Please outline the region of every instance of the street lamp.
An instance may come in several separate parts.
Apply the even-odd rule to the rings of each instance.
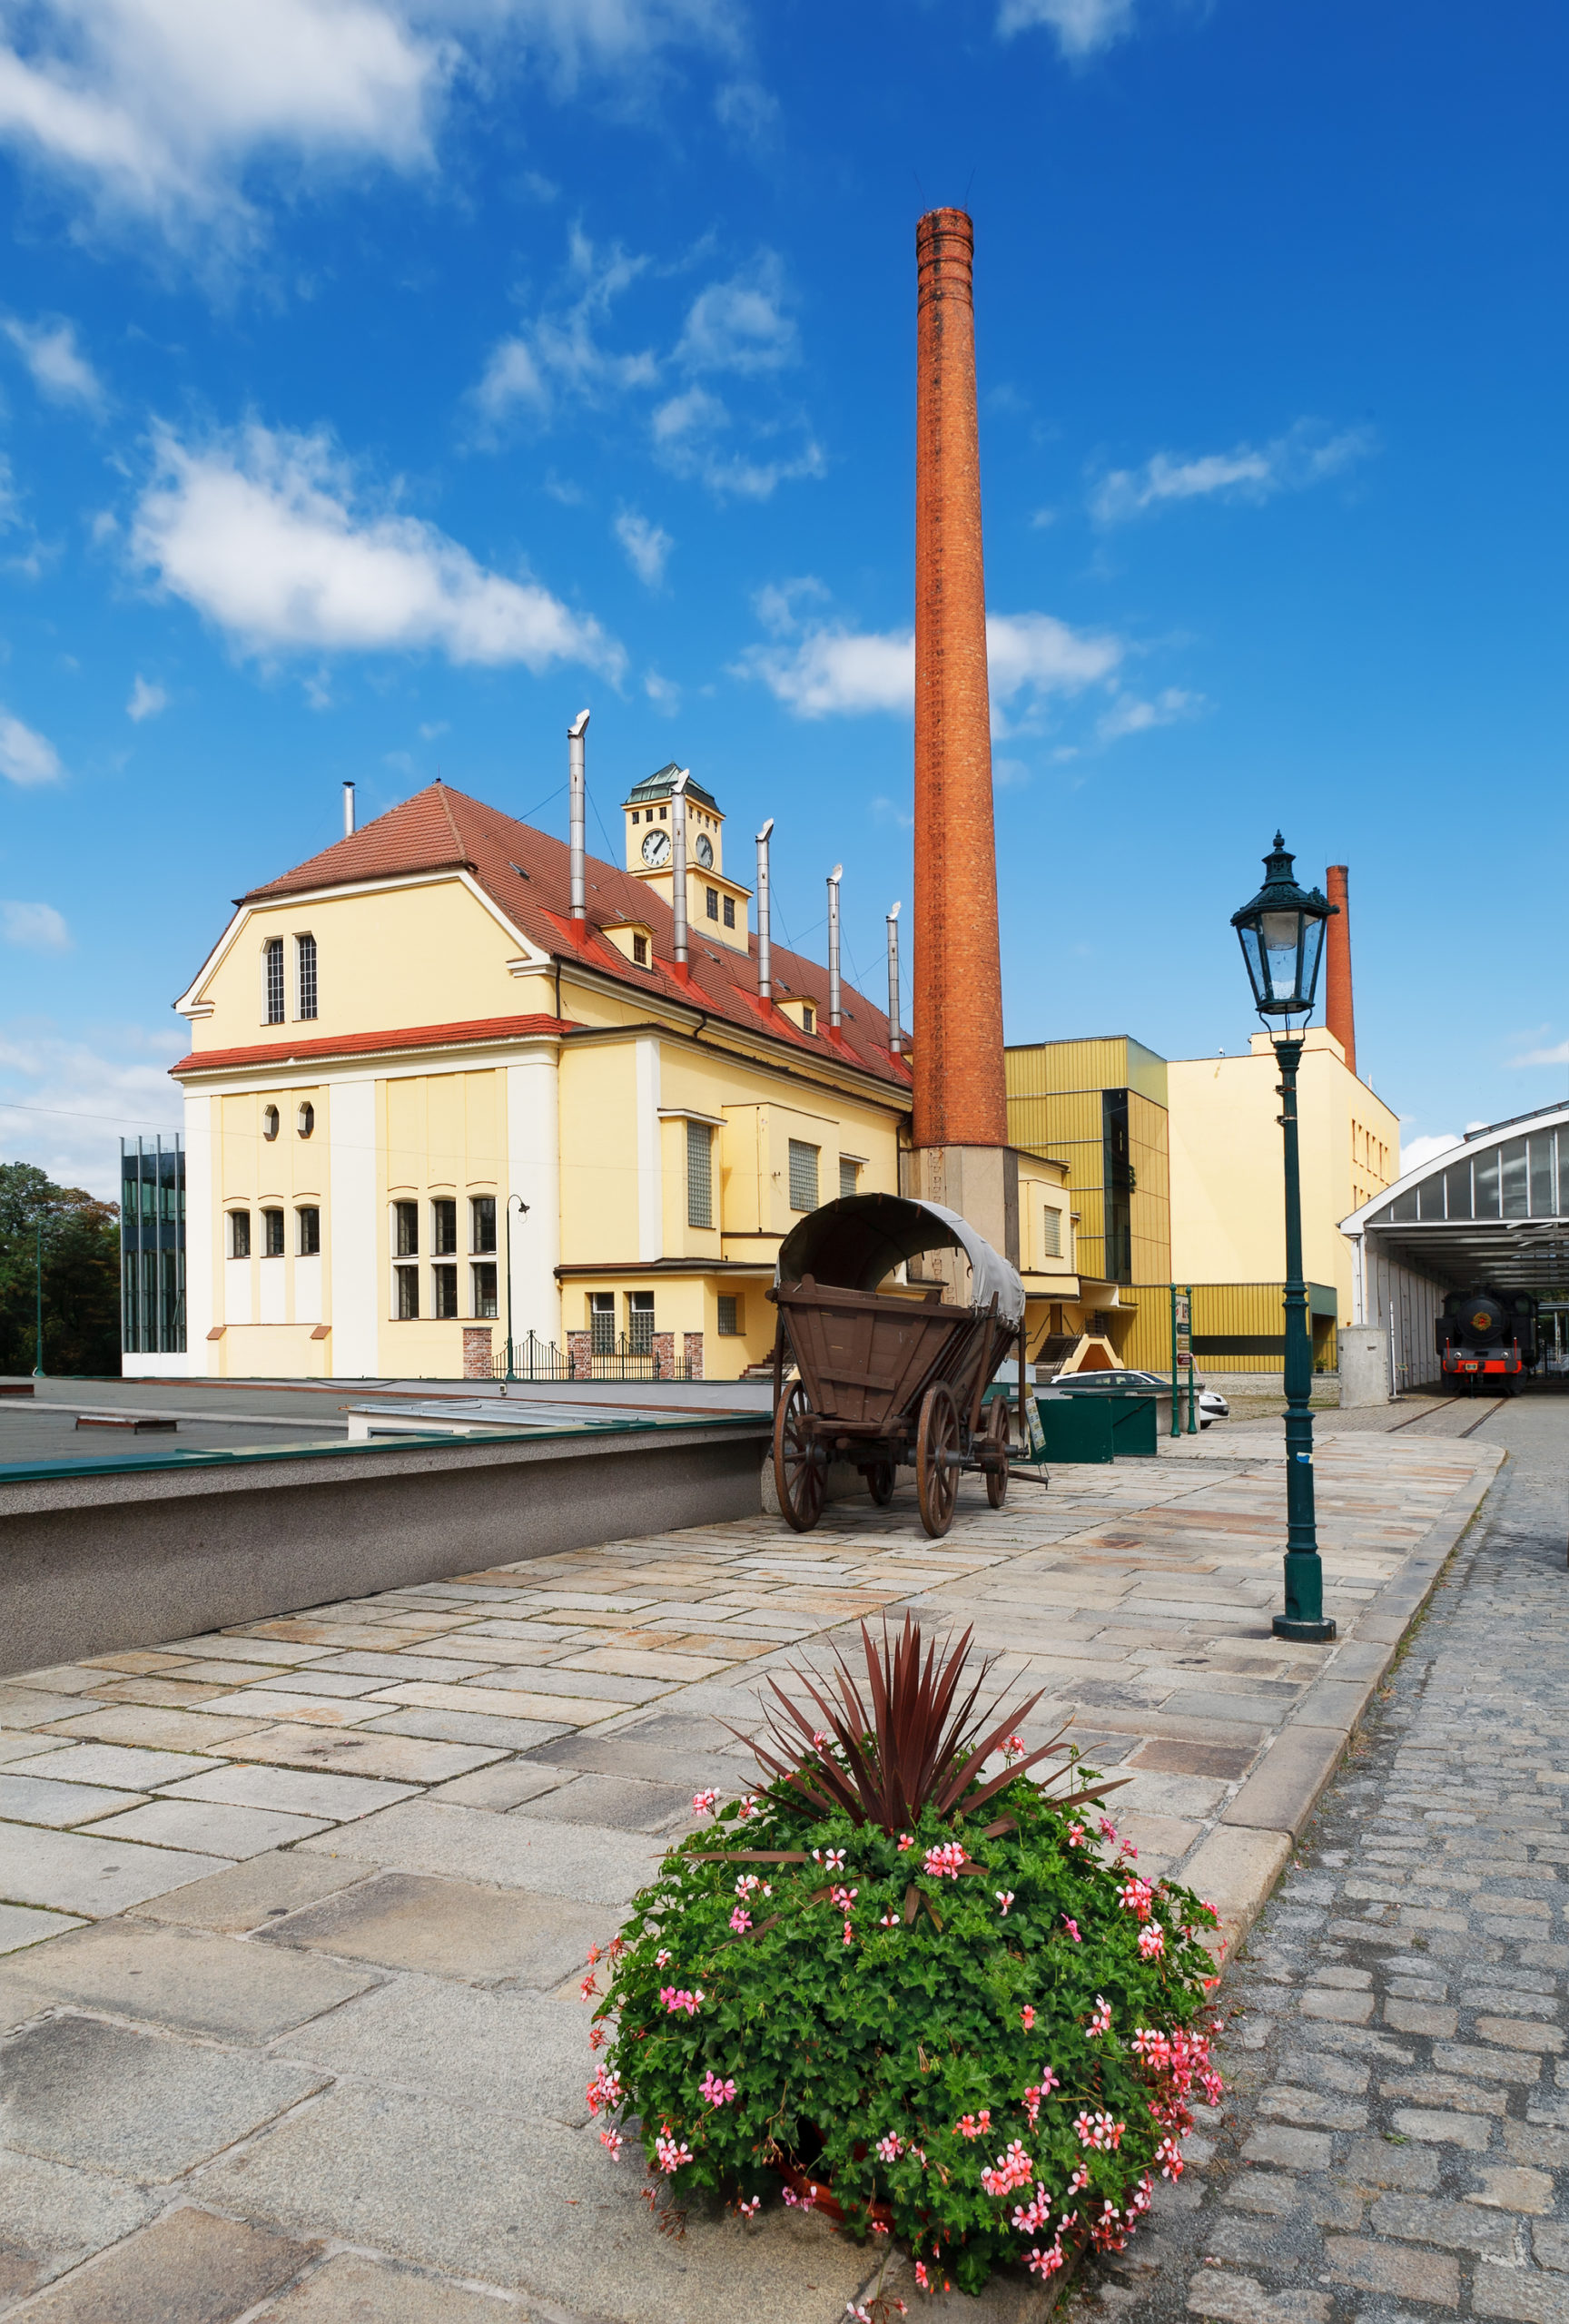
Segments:
[[[505,1238],[507,1360],[506,1383],[515,1380],[512,1317],[512,1276],[510,1249],[510,1221],[512,1206],[516,1204],[521,1216],[527,1216],[530,1207],[519,1196],[515,1194],[508,1196],[504,1207]],[[503,1393],[507,1391],[504,1382]]]
[[[1317,1543],[1312,1464],[1312,1356],[1302,1253],[1297,1084],[1305,1026],[1313,1008],[1327,921],[1337,910],[1317,889],[1304,891],[1292,876],[1293,859],[1278,831],[1272,852],[1265,858],[1266,881],[1255,897],[1233,916],[1258,1013],[1269,1030],[1279,1066],[1284,1153],[1286,1256],[1284,1381],[1286,1398],[1288,1545],[1285,1556],[1285,1612],[1273,1617],[1273,1634],[1296,1642],[1326,1642],[1336,1638],[1336,1623],[1324,1616],[1322,1569]]]

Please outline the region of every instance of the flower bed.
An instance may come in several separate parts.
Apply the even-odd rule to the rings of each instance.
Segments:
[[[1215,1914],[1188,1891],[1141,1878],[1070,1752],[1071,1792],[1056,1798],[1028,1778],[1028,1764],[1062,1748],[1054,1741],[985,1785],[979,1769],[1022,1712],[982,1735],[970,1702],[957,1719],[928,1652],[924,1708],[942,1710],[924,1750],[925,1784],[901,1781],[914,1764],[898,1721],[921,1678],[920,1637],[908,1627],[899,1649],[865,1647],[874,1680],[869,1707],[842,1676],[840,1708],[814,1696],[833,1724],[823,1731],[775,1689],[812,1747],[793,1756],[759,1751],[773,1780],[756,1797],[716,1807],[717,1832],[693,1834],[672,1853],[612,1946],[615,1982],[597,2009],[593,2041],[605,2051],[587,2094],[613,2154],[638,2122],[656,2208],[710,2190],[751,2216],[784,2178],[784,2201],[812,2203],[823,2187],[852,2234],[897,2234],[910,2248],[923,2289],[979,2290],[997,2266],[1021,2261],[1048,2279],[1085,2244],[1120,2250],[1162,2177],[1177,2177],[1194,2083],[1215,2103],[1221,2092],[1209,2058],[1210,1958],[1199,1938]]]

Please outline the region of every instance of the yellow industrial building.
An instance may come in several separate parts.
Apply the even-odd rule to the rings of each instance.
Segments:
[[[1171,1362],[1169,1285],[1193,1285],[1193,1349],[1202,1370],[1242,1373],[1279,1368],[1283,1346],[1284,1213],[1278,1064],[1268,1035],[1257,1033],[1243,1054],[1169,1062],[1127,1036],[1013,1046],[1006,1053],[1010,1135],[1019,1147],[1064,1164],[1080,1295],[1046,1317],[1031,1313],[1031,1348],[1070,1357],[1077,1334],[1103,1338],[1124,1364],[1165,1371]],[[1342,1043],[1324,1027],[1308,1031],[1298,1081],[1304,1253],[1317,1367],[1334,1367],[1337,1324],[1353,1317],[1352,1248],[1339,1224],[1399,1175],[1398,1118],[1347,1067]]]
[[[625,864],[606,864],[439,783],[244,897],[178,1008],[192,1021],[192,1052],[173,1069],[185,1092],[185,1351],[127,1360],[127,1369],[265,1377],[477,1377],[504,1368],[509,1330],[517,1363],[587,1377],[640,1364],[664,1376],[732,1378],[770,1353],[775,1311],[765,1296],[780,1240],[801,1214],[847,1191],[896,1191],[911,1105],[910,1067],[883,1010],[822,966],[759,940],[751,890],[725,870],[723,814],[713,796],[671,765],[633,788],[623,803]],[[1037,1299],[1073,1275],[1065,1168],[1051,1157],[1021,1157],[1018,1260]]]

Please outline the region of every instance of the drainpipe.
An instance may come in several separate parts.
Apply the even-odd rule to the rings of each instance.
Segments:
[[[900,1028],[900,1008],[901,1004],[898,935],[897,921],[902,904],[897,901],[886,916],[888,944],[888,1004],[889,1049],[892,1056],[900,1054],[903,1046]]]
[[[772,1000],[771,954],[771,907],[769,876],[770,839],[775,819],[770,818],[756,836],[756,892],[758,943],[757,953],[758,997],[765,1004]]]
[[[828,960],[829,980],[829,1023],[831,1031],[840,1029],[842,1021],[840,960],[840,883],[844,868],[840,863],[828,876]]]
[[[680,770],[672,787],[673,842],[673,870],[674,959],[678,970],[685,972],[688,967],[686,832],[685,793],[690,770]]]
[[[587,934],[586,883],[586,730],[591,713],[586,708],[567,729],[569,746],[569,918],[580,934]]]
[[[345,781],[342,785],[343,802],[343,826],[345,837],[353,835],[356,828],[356,786],[354,781]]]

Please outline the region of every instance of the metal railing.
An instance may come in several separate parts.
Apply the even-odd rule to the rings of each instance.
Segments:
[[[685,1381],[702,1376],[677,1355],[666,1355],[625,1335],[607,1345],[564,1350],[531,1333],[511,1343],[509,1364],[508,1344],[504,1340],[492,1355],[492,1377],[522,1381],[590,1381],[631,1382],[666,1380]]]

